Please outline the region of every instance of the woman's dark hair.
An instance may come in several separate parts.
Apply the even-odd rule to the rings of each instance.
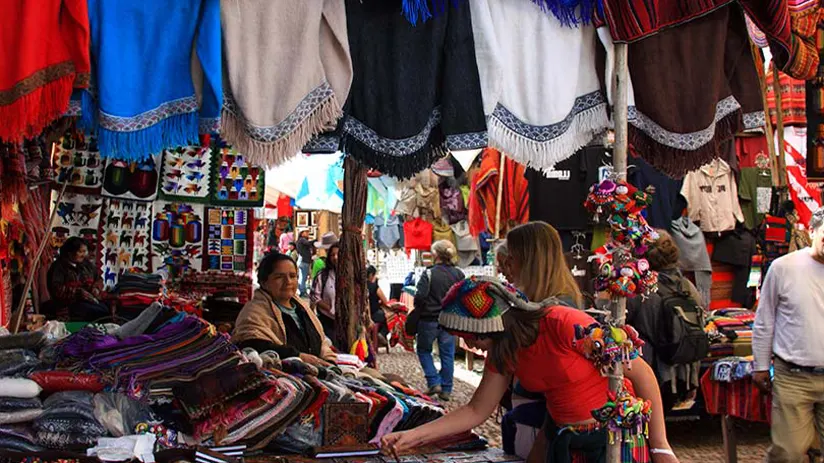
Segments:
[[[258,282],[261,285],[268,280],[269,276],[272,274],[277,263],[286,261],[290,262],[297,270],[297,265],[293,259],[288,255],[277,252],[272,252],[265,255],[261,260],[258,266],[257,272]]]
[[[79,237],[69,237],[60,248],[59,256],[62,258],[69,258],[73,256],[84,246],[88,247],[86,241]]]
[[[659,236],[650,246],[646,257],[652,270],[658,271],[663,270],[677,268],[680,257],[680,252],[675,241],[669,233],[661,228],[657,230]]]
[[[366,269],[366,274],[367,278],[371,278],[372,276],[377,274],[377,270],[373,265],[369,265]]]

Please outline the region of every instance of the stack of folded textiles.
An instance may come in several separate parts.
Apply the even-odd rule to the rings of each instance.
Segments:
[[[752,325],[755,319],[755,313],[749,310],[736,308],[734,309],[721,309],[710,312],[705,329],[711,340],[710,356],[713,360],[724,357],[735,356],[746,356],[752,354]]]
[[[41,416],[43,412],[43,405],[38,397],[41,391],[40,387],[33,381],[23,378],[6,378],[0,378],[0,448],[24,452],[40,450],[40,446],[36,443],[31,425],[33,421]]]
[[[181,313],[154,303],[126,324],[108,332],[91,325],[45,348],[40,355],[41,361],[61,371],[37,371],[28,378],[0,379],[0,392],[16,390],[21,399],[31,399],[30,432],[17,438],[16,448],[43,447],[58,449],[95,446],[97,437],[135,433],[139,428],[155,433],[162,449],[181,445],[244,446],[251,452],[263,450],[272,453],[302,453],[325,444],[327,431],[348,430],[341,422],[329,421],[329,409],[355,410],[363,420],[358,444],[376,443],[389,432],[414,428],[443,416],[444,410],[430,399],[394,378],[390,380],[373,370],[351,366],[314,367],[297,358],[281,359],[273,352],[239,351],[224,334],[217,333],[214,326],[195,316]],[[14,387],[4,387],[3,381],[24,381]],[[37,398],[41,392],[48,395],[41,408]],[[57,387],[67,384],[74,388],[71,393]],[[0,429],[0,443],[10,434]],[[124,419],[112,421],[111,417],[119,414]],[[469,441],[469,445],[479,445],[478,439]]]
[[[212,271],[205,272],[190,272],[184,275],[179,288],[179,293],[189,295],[193,297],[201,298],[221,292],[232,292],[237,296],[239,304],[244,304],[250,300],[252,293],[253,284],[250,276],[243,274],[235,274],[230,272]]]
[[[161,298],[163,294],[164,284],[162,276],[157,274],[144,274],[127,272],[120,276],[117,284],[112,292],[117,298],[118,316],[127,319],[131,319],[137,316],[147,307]]]
[[[50,395],[43,403],[43,413],[34,421],[33,426],[36,431],[36,441],[40,446],[53,449],[84,450],[89,447],[96,445],[98,438],[106,435],[106,430],[96,419],[94,413],[93,394],[85,391],[66,391]]]

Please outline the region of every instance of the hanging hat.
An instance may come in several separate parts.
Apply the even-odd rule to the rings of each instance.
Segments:
[[[539,310],[544,304],[529,303],[526,296],[511,285],[502,283],[496,279],[485,277],[472,277],[455,284],[442,301],[443,308],[439,317],[439,324],[448,330],[467,333],[484,334],[504,332],[504,326],[502,317],[504,313],[513,308],[517,310],[532,311]]]
[[[316,248],[323,249],[329,249],[334,245],[338,243],[338,237],[332,232],[328,232],[322,236],[320,241],[315,243]]]

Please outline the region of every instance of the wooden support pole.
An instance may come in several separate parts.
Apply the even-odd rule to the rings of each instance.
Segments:
[[[777,147],[776,151],[778,176],[778,186],[782,188],[787,188],[787,178],[785,152],[784,137],[784,128],[782,106],[782,98],[778,71],[774,62],[772,66],[773,86],[773,90],[775,95],[776,109],[776,117]],[[785,193],[782,190],[782,200]],[[769,143],[773,143],[772,138]]]
[[[16,312],[12,315],[11,322],[9,329],[12,334],[17,334],[21,325],[25,308],[27,295],[31,288],[39,263],[47,245],[51,240],[51,232],[58,208],[57,206],[61,202],[69,182],[65,182],[62,186],[50,215],[47,225],[46,232],[32,261],[28,276]]]
[[[765,134],[767,139],[768,153],[770,161],[770,167],[772,175],[772,182],[773,186],[777,186],[779,181],[776,150],[767,95],[767,89],[764,62],[759,48],[754,43],[750,42],[751,50],[760,84],[760,91],[762,99],[763,110],[765,115]]]
[[[617,180],[625,180],[627,175],[628,155],[628,77],[627,56],[628,44],[615,44],[614,48],[615,56],[615,73],[613,92],[614,97],[613,110],[613,117],[615,132],[615,142],[613,152],[613,164],[614,174]],[[614,299],[610,312],[611,321],[620,327],[625,323],[626,313],[626,298],[621,297]],[[609,378],[609,390],[617,393],[623,385],[623,366],[619,363],[614,366]],[[619,438],[608,445],[607,463],[621,463],[621,443]],[[619,254],[616,258],[616,264],[624,258]]]
[[[506,156],[503,152],[500,152],[500,160],[498,176],[498,184],[496,204],[495,231],[494,236],[496,245],[501,236],[501,212],[504,180],[505,176]]]

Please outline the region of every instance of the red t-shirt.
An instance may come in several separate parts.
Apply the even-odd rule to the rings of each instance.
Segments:
[[[579,310],[561,306],[557,306],[550,309],[540,323],[538,340],[531,346],[518,352],[516,368],[514,375],[525,389],[534,392],[545,393],[547,409],[554,422],[560,426],[583,422],[593,418],[591,412],[602,407],[608,400],[608,378],[602,376],[590,360],[586,359],[582,353],[573,346],[575,325],[588,326],[594,322],[594,318]],[[491,365],[487,365],[494,371]]]

